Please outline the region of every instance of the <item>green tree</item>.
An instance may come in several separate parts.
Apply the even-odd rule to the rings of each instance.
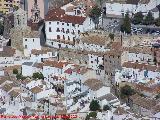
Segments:
[[[32,74],[34,75],[32,76],[34,79],[38,79],[36,78],[40,79],[44,79],[44,77],[42,73],[37,72]]]
[[[121,26],[121,32],[126,32],[124,33],[130,34],[131,32],[131,21],[129,17],[129,15],[130,14],[126,13],[124,19],[123,20],[123,24]]]
[[[110,110],[110,107],[108,105],[104,105],[103,108],[104,111]]]
[[[95,111],[100,110],[100,106],[98,101],[96,100],[92,100],[89,107],[91,111]]]
[[[127,98],[132,95],[135,94],[134,88],[133,90],[129,85],[126,85],[120,89],[121,94],[123,97],[127,97]]]
[[[158,99],[160,98],[160,92],[158,95],[157,94],[155,98]]]
[[[84,120],[90,120],[90,118],[96,118],[97,117],[97,113],[95,112],[90,112],[86,117],[86,119]]]
[[[114,34],[112,33],[110,33],[109,36],[111,40],[114,40]]]
[[[13,74],[18,74],[18,70],[17,69],[13,69]]]
[[[143,22],[144,14],[143,16],[142,12],[137,12],[134,16],[132,20],[132,23],[135,24],[139,24]]]
[[[18,6],[14,5],[13,8],[16,12],[19,8]]]
[[[94,6],[91,10],[89,14],[89,15],[93,21],[96,25],[96,30],[98,28],[99,20],[100,15],[101,17],[101,8],[97,7],[99,6]]]
[[[147,15],[144,20],[143,24],[145,25],[149,25],[153,24],[154,20],[154,18],[151,12],[149,11]]]
[[[155,25],[159,27],[160,25],[160,18],[157,18],[155,21]]]
[[[16,77],[19,81],[20,79],[23,80],[27,78],[25,77],[20,73],[19,72],[16,76]]]

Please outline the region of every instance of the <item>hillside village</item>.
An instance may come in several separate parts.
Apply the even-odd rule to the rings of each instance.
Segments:
[[[0,0],[0,15],[0,111],[1,119],[9,120],[12,115],[14,120],[160,120],[160,26],[160,0],[62,0],[61,2],[56,0]]]

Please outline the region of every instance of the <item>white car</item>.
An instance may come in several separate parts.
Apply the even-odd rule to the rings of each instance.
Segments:
[[[157,31],[152,34],[154,35],[160,35],[160,31]]]

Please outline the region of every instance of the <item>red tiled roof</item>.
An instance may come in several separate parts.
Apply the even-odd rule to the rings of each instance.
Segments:
[[[49,66],[58,68],[63,69],[63,67],[69,64],[68,62],[56,61],[45,61],[44,64],[44,66]]]
[[[85,22],[86,17],[75,16],[67,15],[66,15],[64,10],[60,9],[52,9],[52,11],[51,9],[45,17],[45,20],[48,21],[58,21],[68,23],[79,24],[83,24],[84,20]]]
[[[139,70],[145,69],[151,71],[155,71],[159,69],[157,66],[150,65],[146,64],[143,63],[143,64],[138,63],[126,62],[124,63],[123,63],[122,67],[130,68],[137,69],[141,69]]]

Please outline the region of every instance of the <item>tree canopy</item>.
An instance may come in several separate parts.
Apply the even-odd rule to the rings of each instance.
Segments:
[[[110,39],[113,40],[114,40],[114,34],[112,33],[110,33],[109,36]]]
[[[99,24],[99,18],[101,15],[101,10],[98,6],[94,6],[91,10],[89,14],[89,15],[92,19],[95,24]]]
[[[155,25],[159,27],[160,25],[160,18],[157,18],[155,21]]]
[[[121,26],[121,32],[126,32],[124,33],[130,34],[131,32],[131,21],[129,17],[129,15],[130,14],[126,13],[124,19],[123,20],[123,24]]]
[[[145,25],[149,25],[153,24],[154,20],[154,18],[151,12],[149,11],[147,15],[144,20],[143,24]]]
[[[92,100],[89,107],[91,111],[95,111],[100,110],[100,106],[98,101],[96,100]]]
[[[108,105],[104,105],[103,108],[104,111],[110,110],[110,107]]]
[[[125,96],[123,97],[128,97],[134,94],[135,94],[134,88],[133,90],[129,85],[126,85],[120,89],[121,95]]]
[[[38,73],[33,73],[33,76],[31,76],[35,79],[38,79],[36,78],[40,79],[44,79],[44,77],[42,73],[36,72]]]
[[[143,16],[142,12],[137,12],[134,16],[132,20],[132,23],[135,24],[141,24],[143,22],[144,14]]]
[[[97,114],[96,112],[91,112],[87,115],[85,120],[90,120],[90,118],[96,118]]]
[[[18,70],[17,69],[13,69],[13,74],[18,74]]]

